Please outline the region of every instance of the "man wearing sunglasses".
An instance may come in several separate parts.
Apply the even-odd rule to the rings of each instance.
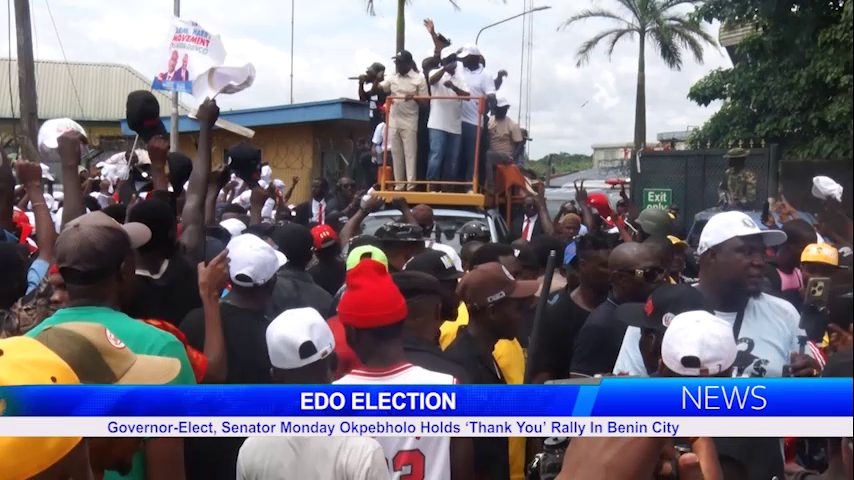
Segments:
[[[607,300],[592,311],[576,337],[570,370],[574,374],[593,375],[612,371],[620,349],[627,326],[617,319],[615,312],[618,305],[628,302],[644,302],[651,292],[665,281],[666,273],[656,252],[646,244],[632,242],[619,245],[612,251],[608,261],[611,289]]]

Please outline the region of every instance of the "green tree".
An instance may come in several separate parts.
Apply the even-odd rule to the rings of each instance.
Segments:
[[[410,3],[410,0],[397,0],[396,33],[396,51],[400,51],[405,49],[405,8],[408,3]],[[366,6],[367,12],[371,15],[375,15],[375,0],[366,0]],[[455,0],[449,0],[455,9],[460,8]]]
[[[657,51],[658,55],[668,67],[674,70],[681,70],[683,62],[683,50],[689,50],[699,64],[703,62],[703,44],[716,45],[714,38],[703,30],[698,19],[684,12],[679,11],[679,6],[685,4],[697,4],[698,0],[617,0],[624,11],[622,15],[605,9],[597,8],[585,10],[565,21],[558,28],[562,30],[579,21],[599,18],[616,22],[615,26],[601,32],[583,43],[577,53],[577,65],[580,66],[588,62],[592,52],[600,42],[608,41],[607,53],[610,58],[618,42],[623,38],[638,39],[638,64],[634,140],[635,149],[642,149],[646,140],[645,56],[648,41]]]
[[[854,154],[852,116],[852,73],[854,66],[851,54],[854,44],[851,0],[816,1],[812,0],[708,0],[698,12],[706,20],[720,20],[725,28],[752,27],[753,32],[732,49],[733,68],[715,70],[696,83],[689,92],[689,98],[702,106],[721,99],[724,105],[695,135],[695,142],[728,145],[750,139],[779,143],[784,148],[784,157],[792,159],[844,159],[850,161]]]

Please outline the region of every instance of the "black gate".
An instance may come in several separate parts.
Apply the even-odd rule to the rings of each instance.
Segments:
[[[631,161],[631,187],[632,199],[642,208],[643,189],[670,189],[672,193],[672,202],[680,206],[680,216],[676,226],[680,230],[686,230],[692,223],[694,215],[703,210],[716,206],[719,201],[718,188],[723,180],[728,161],[722,157],[727,153],[725,149],[708,149],[704,150],[669,151],[651,151],[643,152],[640,158],[640,173],[636,161]],[[769,148],[751,149],[745,166],[757,174],[757,209],[761,209],[763,201],[768,198],[769,182],[771,186],[770,191],[776,191],[777,172],[776,161],[772,158],[777,150],[774,145]]]

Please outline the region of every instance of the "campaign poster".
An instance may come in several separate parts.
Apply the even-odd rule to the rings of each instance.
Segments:
[[[214,35],[197,23],[192,21],[177,18],[173,18],[173,27],[165,62],[165,69],[156,75],[153,81],[152,88],[156,90],[176,91],[191,94],[193,93],[193,81],[211,67],[221,65],[224,61],[226,54],[219,35]]]

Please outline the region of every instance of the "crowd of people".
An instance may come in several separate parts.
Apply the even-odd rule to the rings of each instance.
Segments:
[[[372,150],[369,160],[362,163],[364,169],[369,170],[370,184],[375,182],[377,165],[391,164],[396,190],[414,190],[419,188],[418,180],[425,181],[430,191],[468,191],[472,188],[432,182],[471,182],[475,175],[475,157],[479,156],[478,181],[488,189],[494,188],[494,166],[502,164],[523,164],[526,135],[516,122],[507,116],[510,104],[506,98],[496,94],[508,73],[501,69],[495,78],[486,70],[486,59],[477,45],[452,46],[450,40],[436,32],[433,20],[427,19],[423,22],[434,44],[433,54],[421,60],[421,70],[410,52],[403,49],[393,57],[394,72],[386,76],[384,64],[374,63],[359,78],[358,97],[372,104]]]
[[[677,209],[640,211],[625,192],[613,206],[606,195],[577,186],[576,198],[551,215],[541,191],[526,198],[507,243],[496,242],[487,224],[473,220],[459,229],[460,250],[439,242],[432,207],[392,201],[400,216],[372,231],[364,231],[365,218],[385,205],[383,198],[357,192],[354,180],[340,177],[331,193],[326,178],[312,180],[310,199],[293,207],[288,203],[297,178],[287,188],[261,160],[257,148],[243,142],[229,150],[228,168],[212,169],[211,132],[220,110],[208,99],[197,112],[200,130],[195,158],[172,152],[159,129],[126,158],[125,177],[107,175],[108,165],[81,167],[83,136],[74,130],[59,136],[62,175],[62,198],[48,191],[54,176],[33,155],[0,165],[0,263],[5,280],[0,285],[0,385],[59,384],[541,384],[563,379],[605,376],[660,377],[852,377],[851,220],[841,202],[841,186],[817,176],[814,192],[822,201],[816,225],[795,217],[778,226],[773,218],[759,223],[738,208],[722,211],[707,221],[694,248],[676,234]],[[526,468],[541,450],[542,438],[294,438],[38,438],[0,437],[0,478],[218,479],[327,478],[504,479],[548,478]],[[852,448],[850,439],[694,438],[679,446],[664,438],[579,438],[569,442],[558,478],[652,479],[657,473],[704,479],[851,478]],[[479,95],[490,93],[478,51],[468,45],[459,53],[442,44],[426,81],[413,72],[411,54],[397,54],[395,75],[374,84],[394,94],[419,94],[427,81],[436,92]],[[472,141],[467,102],[461,108],[435,105],[430,109],[430,176],[459,168],[468,161],[443,163]],[[392,157],[410,181],[419,112],[414,104],[391,112],[401,117],[391,124]],[[451,116],[462,122],[451,132],[443,129]],[[495,123],[507,112],[498,101]],[[541,298],[542,316],[534,315]]]

